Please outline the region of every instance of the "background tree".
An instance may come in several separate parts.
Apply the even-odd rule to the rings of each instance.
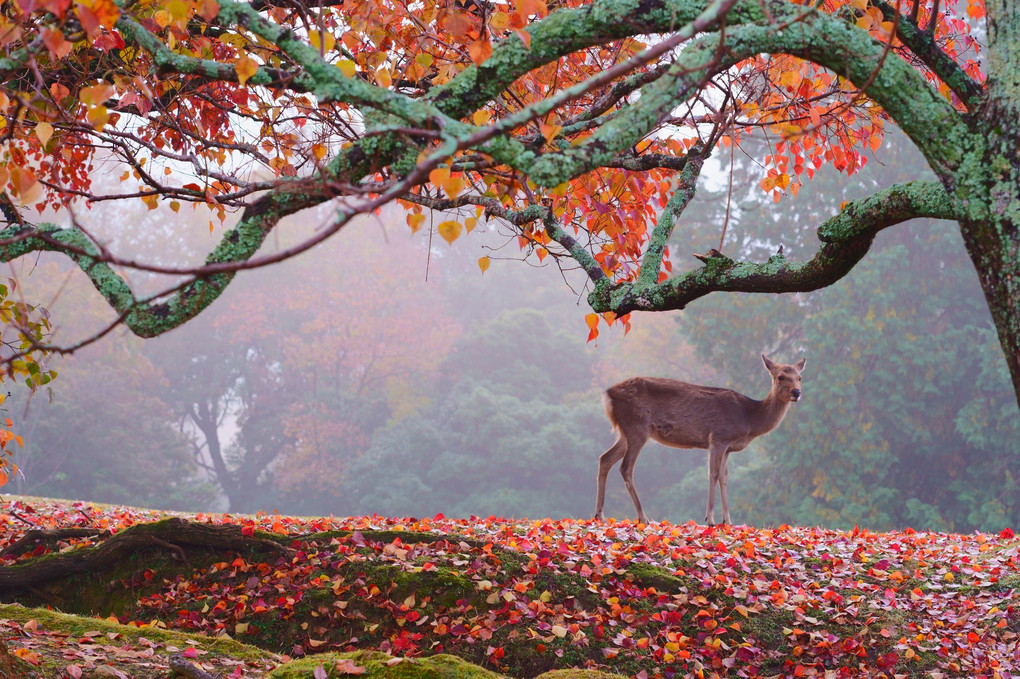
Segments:
[[[711,291],[790,292],[821,288],[844,276],[864,256],[878,231],[914,217],[956,219],[992,315],[1016,395],[1020,400],[1020,268],[1016,216],[1020,202],[1016,77],[1019,44],[1014,6],[973,0],[964,6],[830,0],[817,6],[730,0],[639,4],[612,0],[554,5],[553,13],[539,0],[504,6],[376,2],[300,5],[224,0],[65,3],[58,0],[35,0],[9,6],[4,17],[3,108],[6,123],[4,260],[36,250],[59,250],[78,262],[127,326],[142,336],[155,336],[192,318],[221,294],[237,270],[277,261],[319,243],[355,217],[397,200],[409,207],[408,224],[420,229],[425,208],[464,209],[456,220],[441,215],[435,231],[452,242],[484,215],[505,220],[535,257],[572,258],[590,280],[589,304],[611,321],[634,310],[676,310]],[[767,129],[776,141],[762,160],[765,192],[792,192],[822,164],[852,174],[866,162],[865,150],[880,148],[885,120],[892,120],[921,152],[936,178],[888,186],[844,206],[819,227],[820,248],[806,261],[741,262],[709,252],[701,268],[672,277],[665,244],[695,189],[704,159],[720,143],[740,143],[749,129]],[[179,211],[185,202],[207,206],[214,217],[234,208],[241,214],[201,267],[146,267],[187,276],[158,296],[139,297],[109,263],[128,264],[78,227],[30,223],[31,207],[71,205],[77,200],[137,199]],[[282,217],[337,199],[342,203],[327,226],[294,248],[260,259],[255,252]],[[110,194],[96,189],[91,174],[100,162],[123,165],[125,186]],[[987,52],[981,59],[970,29],[988,11]]]
[[[350,463],[366,450],[371,433],[388,422],[413,414],[431,399],[430,380],[458,331],[457,323],[446,315],[436,282],[426,294],[401,295],[421,280],[416,264],[424,261],[420,245],[408,242],[384,249],[369,231],[345,233],[342,244],[328,244],[274,270],[249,273],[241,290],[229,292],[215,311],[147,346],[146,352],[167,377],[164,396],[193,437],[193,452],[226,495],[230,511],[251,511],[276,504],[295,508],[317,506],[333,512]],[[343,266],[345,252],[359,251],[358,266]],[[309,269],[319,272],[313,280],[300,272]]]
[[[885,528],[910,525],[956,530],[1000,530],[1020,519],[1016,482],[1010,471],[1020,454],[1020,422],[1013,408],[1009,378],[1002,366],[988,360],[997,354],[992,321],[976,293],[979,283],[964,258],[957,231],[949,223],[919,220],[877,239],[873,254],[839,285],[807,295],[775,298],[738,295],[719,300],[710,313],[690,313],[681,318],[680,333],[694,342],[702,359],[718,367],[733,380],[757,369],[754,357],[740,354],[742,347],[759,346],[785,354],[802,351],[811,357],[804,401],[797,406],[797,426],[782,427],[760,445],[768,457],[738,456],[734,495],[741,510],[753,522],[822,523],[846,528],[857,524]],[[779,206],[769,228],[754,230],[754,241],[743,222],[749,214],[758,221],[759,206],[738,185],[734,193],[744,210],[734,210],[730,233],[743,253],[776,248],[781,241],[793,253],[803,246],[805,227],[790,228],[805,216],[832,211],[832,203],[892,182],[915,167],[918,160],[894,135],[890,165],[869,164],[844,195],[836,192],[833,174],[825,171],[792,203]],[[726,200],[698,205],[704,219],[719,224]]]

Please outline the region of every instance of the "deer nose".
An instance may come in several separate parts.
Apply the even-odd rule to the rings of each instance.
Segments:
[[[800,399],[801,395],[801,390],[799,389],[793,389],[791,393],[794,401],[798,401]]]

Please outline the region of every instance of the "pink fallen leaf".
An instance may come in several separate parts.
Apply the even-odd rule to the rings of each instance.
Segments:
[[[346,658],[338,660],[336,664],[336,670],[344,674],[360,675],[366,673],[366,668],[358,665],[351,660]]]

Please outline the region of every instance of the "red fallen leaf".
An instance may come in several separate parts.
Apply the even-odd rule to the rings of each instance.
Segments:
[[[328,675],[322,664],[319,664],[313,671],[313,679],[328,679]]]
[[[72,664],[64,668],[65,674],[72,679],[81,679],[82,675],[82,671],[80,667],[76,664]]]
[[[967,633],[967,638],[970,643],[975,644],[980,641],[980,636],[973,631]]]
[[[1011,540],[1015,537],[1014,533],[1011,529],[1007,527],[999,535],[1000,539],[1007,540]]]

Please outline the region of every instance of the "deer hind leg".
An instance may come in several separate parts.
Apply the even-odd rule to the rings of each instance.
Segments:
[[[715,488],[717,483],[720,484],[720,493],[723,504],[723,511],[725,516],[727,511],[725,487],[721,482],[721,475],[724,465],[726,449],[713,443],[709,447],[708,466],[709,488],[705,521],[707,525],[714,525]]]
[[[641,523],[650,523],[642,508],[633,479],[634,466],[645,441],[639,438],[632,437],[628,439],[626,454],[621,465],[621,473],[626,487],[630,495],[637,512],[637,520]]]
[[[604,453],[599,457],[599,466],[597,478],[597,498],[594,519],[601,521],[603,518],[603,511],[606,485],[609,472],[614,465],[625,456],[627,449],[627,441],[625,436],[621,433],[615,443]]]

